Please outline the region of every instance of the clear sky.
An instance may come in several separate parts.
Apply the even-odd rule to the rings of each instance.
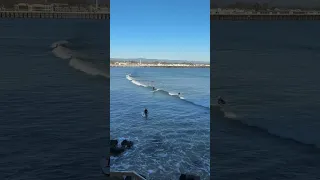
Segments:
[[[210,61],[210,0],[110,0],[110,32],[111,58],[141,58],[158,59],[181,60],[204,61]]]

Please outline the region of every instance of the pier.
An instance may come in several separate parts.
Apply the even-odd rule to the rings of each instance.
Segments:
[[[0,11],[0,19],[3,18],[20,18],[25,19],[29,18],[36,19],[82,19],[102,19],[100,20],[106,19],[110,19],[110,16],[108,12],[49,12],[43,11],[45,12],[37,11]]]
[[[9,5],[5,6],[0,4],[0,19],[3,18],[9,19],[12,18],[17,18],[26,19],[30,18],[35,19],[94,19],[101,20],[110,19],[110,4],[99,4],[97,0],[95,0],[95,4],[75,4],[71,5],[67,3],[48,3],[47,0],[43,1],[44,4],[24,3],[18,3],[13,5]]]
[[[241,21],[249,20],[264,21],[289,20],[306,21],[313,21],[320,20],[320,12],[316,11],[312,11],[290,10],[274,10],[258,11],[250,10],[228,9],[211,9],[210,15],[210,19],[213,20],[220,20]]]
[[[254,20],[262,21],[267,20],[273,20],[271,21],[278,20],[302,20],[306,21],[313,20],[320,20],[320,15],[292,15],[282,14],[278,15],[278,14],[267,15],[251,14],[252,15],[244,14],[217,14],[215,15],[211,15],[210,18],[212,20],[228,20],[235,21]]]

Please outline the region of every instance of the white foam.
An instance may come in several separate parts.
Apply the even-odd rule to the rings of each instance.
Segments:
[[[184,100],[185,99],[182,95],[181,97],[181,94],[169,92],[167,93],[171,96],[179,96],[179,98]]]
[[[147,87],[148,86],[135,80],[130,81],[134,84],[135,84],[139,86]]]
[[[131,74],[127,74],[126,76],[126,80],[127,79],[130,81],[134,84],[138,86],[147,87],[152,87],[154,86],[150,86],[143,83],[137,80],[135,80],[132,76],[131,78]],[[153,90],[149,92],[153,92],[153,93],[157,91],[161,90],[167,93],[171,96],[179,97],[181,100],[185,100],[185,96],[184,98],[181,94],[174,92],[170,92],[160,89],[155,89],[157,90]],[[211,107],[206,105],[200,104],[196,104],[198,103],[190,102],[196,105],[202,106],[208,108],[209,108]]]
[[[108,78],[111,76],[106,72],[102,70],[96,65],[92,63],[76,58],[72,58],[74,53],[73,51],[65,47],[59,45],[70,43],[68,41],[62,40],[63,41],[58,41],[53,43],[51,46],[53,48],[52,52],[56,57],[67,60],[70,60],[69,63],[70,66],[76,69],[86,73],[90,75],[97,76],[102,76]]]
[[[227,109],[225,108],[220,109],[224,112],[224,116],[231,119],[236,119],[237,117],[237,115],[229,110],[227,110],[228,108]]]
[[[52,50],[52,53],[57,57],[63,59],[70,59],[72,56],[72,51],[70,49],[60,46],[58,46]]]
[[[133,79],[130,75],[126,75],[126,78],[130,81],[134,80]]]
[[[92,64],[92,63],[81,60],[76,58],[72,58],[69,63],[70,66],[76,69],[86,73],[90,75],[97,76],[102,76],[107,78],[111,77],[105,72],[104,72],[96,67],[96,65]]]
[[[168,92],[168,94],[172,96],[177,95],[179,94],[175,93]]]
[[[138,86],[148,87],[148,86],[138,81],[133,79],[130,75],[126,75],[126,78],[134,84]]]
[[[231,112],[224,112],[225,117],[232,119],[236,119],[237,117],[235,113]]]

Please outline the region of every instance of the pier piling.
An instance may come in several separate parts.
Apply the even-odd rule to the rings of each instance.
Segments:
[[[109,13],[105,12],[45,12],[37,11],[39,12],[25,11],[0,11],[0,18],[20,18],[25,19],[29,18],[36,19],[40,18],[41,19],[96,19],[98,20],[109,19]]]

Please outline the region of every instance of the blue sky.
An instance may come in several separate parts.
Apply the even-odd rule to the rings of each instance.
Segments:
[[[110,0],[110,32],[111,58],[146,58],[178,60],[209,61],[210,57],[210,0],[124,0]]]

